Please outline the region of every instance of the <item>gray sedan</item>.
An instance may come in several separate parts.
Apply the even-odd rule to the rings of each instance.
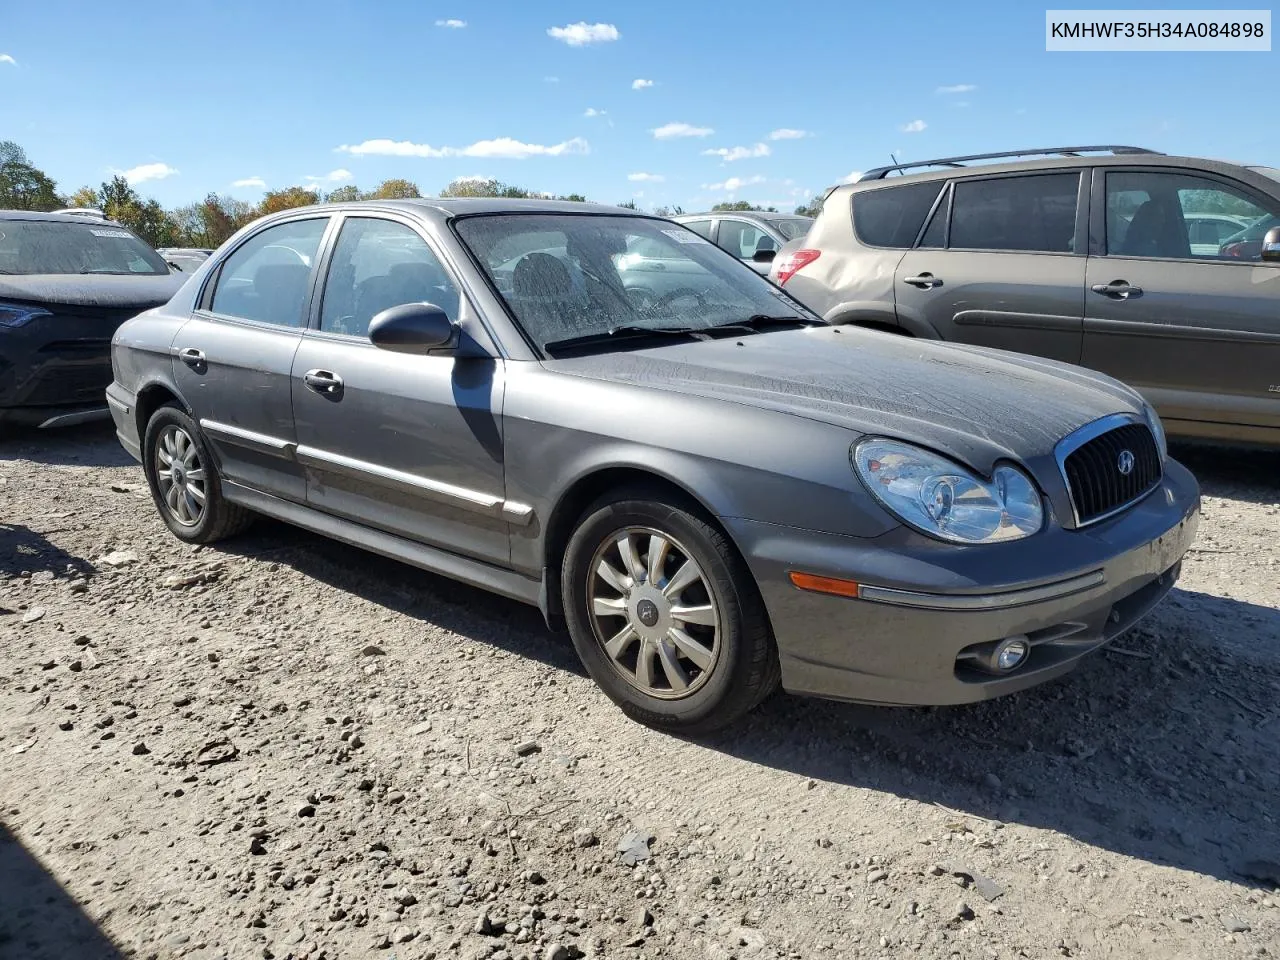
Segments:
[[[732,722],[776,690],[893,705],[962,703],[1016,691],[1062,674],[1145,615],[1170,590],[1199,521],[1199,487],[1167,453],[1159,419],[1133,390],[1104,376],[1045,360],[830,326],[732,256],[682,226],[622,209],[545,201],[425,200],[315,206],[269,216],[245,228],[214,254],[169,303],[123,324],[115,338],[110,403],[122,445],[142,462],[161,518],[179,539],[206,544],[241,530],[262,513],[540,607],[550,626],[565,624],[590,675],[633,718],[663,729],[700,733]],[[698,282],[637,299],[627,278],[638,245]]]

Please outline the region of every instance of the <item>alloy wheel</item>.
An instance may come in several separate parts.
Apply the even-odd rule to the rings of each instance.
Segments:
[[[180,426],[170,424],[165,426],[157,439],[155,450],[155,470],[162,501],[173,519],[185,526],[197,526],[204,515],[206,504],[205,471],[193,438]]]

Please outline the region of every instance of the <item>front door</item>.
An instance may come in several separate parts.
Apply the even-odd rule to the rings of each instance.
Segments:
[[[189,321],[181,329],[173,342],[175,382],[216,452],[224,479],[299,502],[305,500],[305,479],[291,452],[295,438],[290,382],[294,356],[301,342],[316,257],[330,218],[313,216],[279,223],[249,236],[224,260]]]
[[[1280,214],[1280,204],[1231,181],[1166,169],[1158,170],[1106,170],[1096,176],[1093,234],[1102,235],[1097,254],[1088,260],[1083,364],[1124,380],[1142,391],[1176,432],[1214,432],[1195,425],[1227,423],[1263,428],[1280,428],[1280,265],[1260,261],[1260,244],[1224,242],[1212,250],[1194,242],[1191,224],[1199,214],[1225,213],[1265,225]]]
[[[937,209],[917,246],[900,259],[895,276],[895,302],[900,324],[908,328],[933,328],[943,339],[1021,352],[1072,363],[1079,362],[1082,343],[1085,216],[1082,212],[1080,171],[1004,176],[957,181]]]
[[[735,218],[720,218],[716,228],[716,243],[756,272],[766,276],[769,272],[771,263],[767,261],[758,261],[754,259],[756,253],[767,251],[776,254],[781,244],[772,236],[758,225],[749,221]]]
[[[451,319],[467,321],[470,308],[431,247],[409,223],[385,217],[348,216],[343,221],[327,269],[316,327],[304,335],[293,362],[292,391],[300,462],[307,468],[307,501],[316,509],[445,549],[503,565],[509,563],[509,517],[505,516],[501,413],[504,366],[496,357],[415,356],[390,352],[373,346],[366,335],[370,321],[379,311],[405,303],[429,301],[443,308]]]

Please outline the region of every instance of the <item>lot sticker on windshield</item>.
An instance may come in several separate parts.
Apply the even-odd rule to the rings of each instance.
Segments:
[[[132,235],[127,231],[122,230],[104,229],[91,229],[91,233],[95,236],[99,237],[116,238],[131,238]]]
[[[660,232],[662,232],[676,241],[683,244],[698,243],[705,243],[709,242],[704,238],[697,234],[686,230],[669,230],[665,229]]]

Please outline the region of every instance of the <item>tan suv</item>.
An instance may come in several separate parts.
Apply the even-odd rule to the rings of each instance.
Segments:
[[[1280,169],[1164,155],[1134,147],[1092,146],[949,158],[879,168],[827,193],[822,212],[805,238],[784,245],[771,266],[770,277],[825,318],[918,337],[992,346],[1079,364],[1110,374],[1137,387],[1155,405],[1172,434],[1280,445],[1280,227]],[[1208,239],[1204,224],[1210,218],[1239,221],[1239,231]],[[942,168],[889,178],[920,166]]]

